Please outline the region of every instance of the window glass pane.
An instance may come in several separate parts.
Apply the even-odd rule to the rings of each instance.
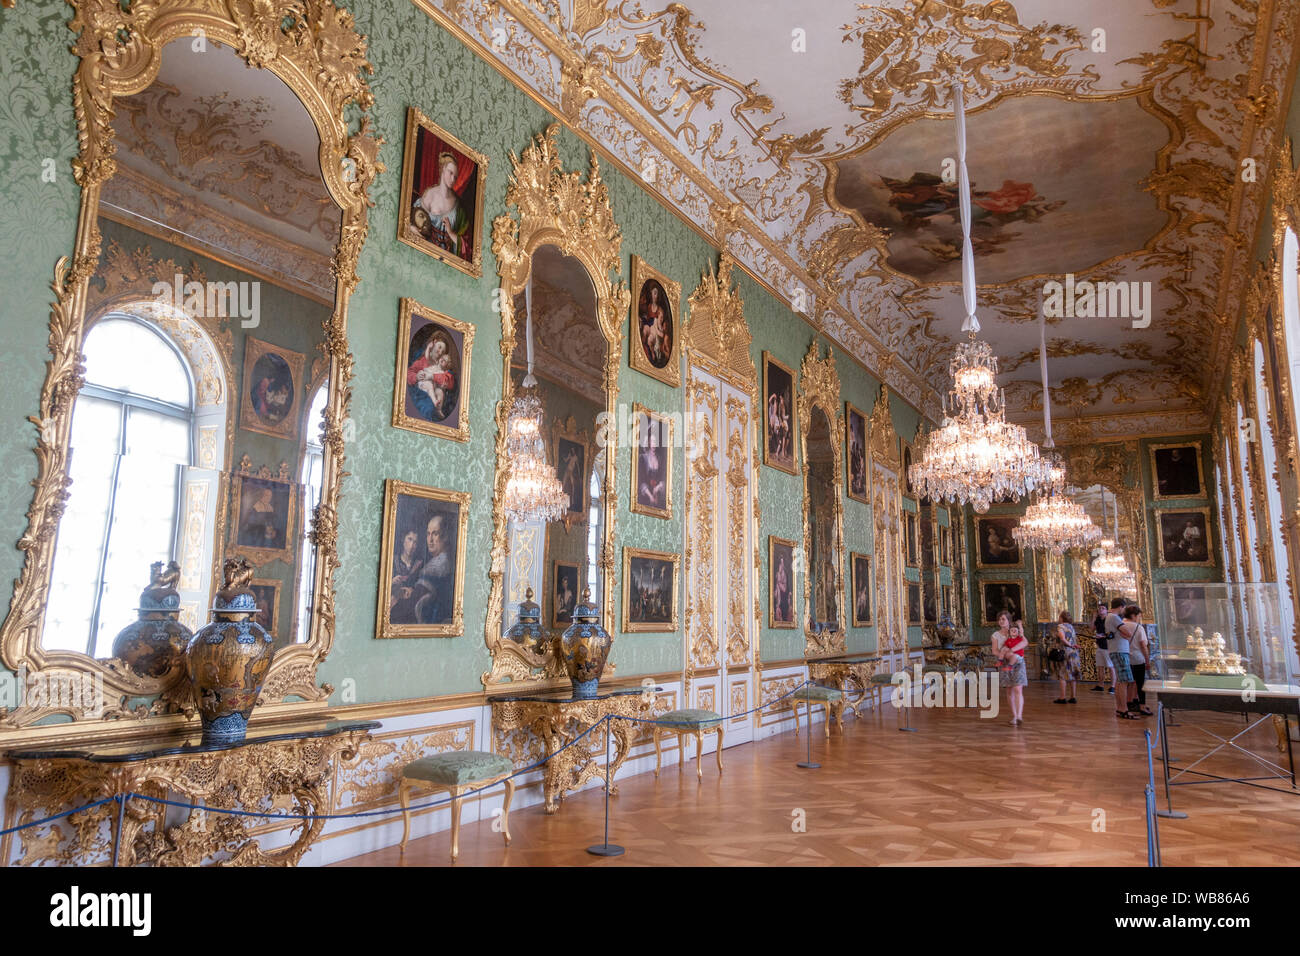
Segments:
[[[156,399],[183,407],[190,406],[190,380],[182,361],[162,335],[143,324],[129,319],[108,318],[98,322],[87,335],[85,347],[86,365],[86,381],[90,384]]]
[[[320,499],[323,476],[323,449],[320,443],[321,432],[328,395],[328,383],[318,389],[313,399],[307,421],[306,445],[299,492],[302,505],[302,519],[299,569],[300,573],[298,594],[296,642],[305,642],[310,637],[310,616],[314,595],[315,550],[306,535],[309,529],[311,518]]]

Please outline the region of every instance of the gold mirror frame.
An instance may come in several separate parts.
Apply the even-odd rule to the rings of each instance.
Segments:
[[[826,358],[821,358],[818,340],[814,338],[801,364],[798,401],[803,482],[804,553],[805,557],[804,590],[805,657],[815,657],[844,653],[846,648],[847,626],[844,614],[844,543],[842,438],[844,426],[840,394],[841,386],[832,351],[828,346]],[[808,457],[808,436],[814,407],[826,415],[833,460],[833,519],[836,527],[835,564],[837,571],[835,586],[835,604],[839,626],[834,633],[815,634],[811,625],[812,617],[811,599],[812,589],[812,524],[810,520],[810,489],[811,468]]]
[[[26,726],[49,715],[64,714],[75,720],[151,716],[193,708],[183,678],[165,686],[79,652],[44,650],[41,639],[58,524],[69,496],[69,449],[73,405],[84,381],[82,346],[90,281],[100,262],[102,240],[97,221],[101,187],[115,173],[114,98],[140,92],[152,84],[161,68],[163,47],[172,40],[202,37],[228,45],[253,68],[266,68],[290,88],[309,113],[320,138],[319,158],[325,184],[342,213],[340,238],[330,267],[336,278],[334,308],[324,332],[331,385],[324,416],[322,494],[308,535],[317,550],[311,632],[307,641],[277,651],[264,684],[262,699],[272,704],[292,695],[321,706],[334,688],[316,684],[316,669],[335,643],[333,575],[337,566],[337,515],[353,360],[346,337],[347,306],[358,279],[355,267],[368,230],[369,186],[384,168],[377,158],[382,139],[371,136],[369,118],[363,115],[355,133],[350,131],[344,112],[351,104],[368,111],[374,98],[363,75],[374,72],[351,14],[327,0],[280,0],[262,5],[239,0],[170,0],[124,7],[116,0],[69,0],[75,12],[68,26],[78,36],[72,49],[79,59],[73,83],[80,152],[73,162],[74,177],[82,191],[74,253],[55,264],[49,338],[50,357],[36,417],[38,471],[26,531],[17,543],[25,559],[0,636],[0,658],[7,668],[51,681],[102,680],[106,706],[102,715],[91,713],[72,701],[0,711],[0,730]],[[126,699],[160,694],[150,706],[127,709]]]
[[[492,246],[500,279],[501,349],[503,368],[503,394],[496,411],[496,461],[489,599],[485,623],[485,644],[492,658],[491,668],[480,677],[484,686],[557,681],[565,672],[549,649],[537,654],[504,636],[504,573],[509,553],[508,524],[503,508],[506,479],[506,418],[515,394],[511,365],[518,335],[513,299],[525,289],[535,251],[548,244],[579,260],[586,270],[596,296],[598,324],[607,344],[604,377],[607,423],[617,422],[618,381],[623,349],[623,325],[630,302],[630,291],[621,277],[621,232],[613,216],[608,189],[601,177],[598,159],[592,151],[586,182],[578,171],[563,172],[557,141],[560,124],[552,124],[518,157],[512,152],[506,205],[516,211],[493,219]],[[617,428],[606,427],[604,501],[606,524],[599,562],[606,592],[601,596],[602,623],[610,633],[614,633],[615,530],[617,510]],[[614,285],[609,273],[620,277]]]

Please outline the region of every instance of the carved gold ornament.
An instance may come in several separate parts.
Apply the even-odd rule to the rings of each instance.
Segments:
[[[313,593],[319,596],[308,641],[281,648],[272,664],[261,696],[269,703],[291,694],[310,704],[325,700],[333,688],[316,684],[315,669],[334,643],[334,572],[337,565],[337,516],[343,445],[353,363],[346,336],[347,305],[357,281],[356,263],[368,229],[369,188],[382,167],[377,158],[380,140],[371,135],[367,117],[352,131],[344,114],[350,106],[365,111],[374,103],[364,75],[373,72],[351,14],[327,0],[177,0],[123,4],[115,0],[70,0],[75,14],[69,23],[79,64],[72,84],[80,147],[72,167],[81,191],[80,224],[73,253],[55,265],[47,369],[37,414],[29,419],[37,429],[37,475],[27,528],[17,544],[25,560],[0,637],[0,658],[9,669],[26,668],[29,675],[64,672],[102,680],[113,712],[119,700],[165,691],[77,652],[44,650],[40,641],[57,529],[68,498],[69,446],[73,404],[83,382],[82,350],[90,280],[99,262],[101,239],[96,223],[101,189],[115,171],[114,99],[146,90],[158,75],[164,46],[171,40],[202,35],[233,48],[251,67],[268,69],[293,90],[312,118],[321,141],[319,160],[329,194],[342,211],[340,236],[332,267],[337,280],[333,311],[325,330],[331,385],[325,413],[322,493],[309,536],[317,551]],[[93,716],[74,705],[57,710],[77,721]],[[28,723],[41,715],[26,713],[8,724]]]
[[[828,441],[831,447],[833,500],[831,514],[832,529],[831,564],[834,579],[832,584],[836,629],[818,634],[812,630],[813,611],[812,580],[815,576],[810,565],[804,571],[805,656],[824,656],[845,652],[847,628],[844,613],[844,593],[843,478],[841,437],[844,427],[841,411],[840,383],[833,352],[828,347],[826,357],[821,357],[820,342],[814,337],[801,364],[798,400],[799,420],[803,467],[804,552],[806,561],[811,562],[814,535],[810,498],[811,466],[808,456],[807,439],[814,409],[820,410],[825,416],[829,430]]]
[[[602,378],[608,421],[617,421],[618,378],[623,346],[623,325],[631,297],[625,281],[611,282],[610,274],[621,275],[621,231],[614,219],[609,194],[594,152],[585,182],[579,172],[564,172],[558,150],[559,124],[552,124],[517,157],[512,151],[506,202],[514,213],[499,216],[493,221],[492,244],[502,291],[502,328],[503,396],[497,407],[496,470],[494,489],[490,588],[485,624],[485,643],[492,658],[491,668],[481,676],[484,685],[542,681],[559,683],[565,672],[549,647],[539,654],[503,637],[504,575],[509,548],[503,503],[508,470],[505,458],[506,418],[515,394],[511,367],[517,336],[514,302],[526,285],[535,251],[547,244],[580,260],[593,284],[597,306],[597,322],[607,344]],[[598,560],[606,590],[600,601],[603,626],[614,631],[613,588],[615,561],[614,536],[617,507],[617,429],[606,429],[604,505],[605,527]]]

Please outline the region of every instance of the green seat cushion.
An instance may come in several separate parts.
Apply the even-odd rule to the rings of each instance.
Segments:
[[[689,727],[714,727],[721,723],[723,718],[718,713],[705,709],[680,709],[665,713],[656,718],[657,722],[662,725]]]
[[[841,699],[842,693],[837,689],[815,685],[809,685],[800,688],[793,695],[795,699],[811,701],[837,701]]]
[[[476,751],[453,751],[434,755],[417,760],[406,766],[403,772],[404,777],[447,785],[463,785],[510,773],[514,770],[512,762],[501,755]]]

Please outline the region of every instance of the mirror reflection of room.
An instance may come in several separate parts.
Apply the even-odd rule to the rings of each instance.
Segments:
[[[835,629],[839,627],[839,612],[837,596],[839,585],[838,552],[838,529],[835,506],[837,462],[831,437],[829,420],[821,408],[815,406],[811,412],[810,424],[806,441],[811,538],[810,562],[812,593],[811,626]]]
[[[104,252],[87,294],[84,386],[75,402],[71,432],[70,498],[58,532],[42,646],[111,658],[115,634],[136,619],[143,589],[157,576],[177,592],[181,622],[193,630],[206,621],[225,557],[243,556],[253,563],[259,620],[280,646],[308,640],[314,582],[313,550],[306,537],[322,483],[321,425],[328,394],[328,360],[321,347],[335,297],[330,258],[339,236],[340,212],[326,189],[319,166],[319,138],[310,116],[295,95],[268,70],[249,70],[232,51],[211,40],[202,54],[186,41],[168,44],[157,79],[146,90],[116,100],[117,172],[104,186],[98,213]]]

